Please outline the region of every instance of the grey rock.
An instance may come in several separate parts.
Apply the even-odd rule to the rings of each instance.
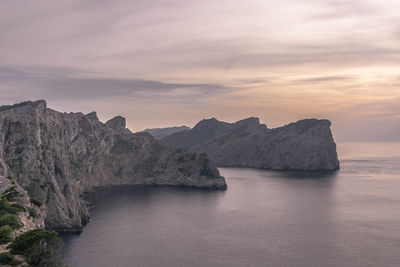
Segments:
[[[190,130],[190,128],[186,126],[177,126],[173,127],[159,128],[147,129],[142,132],[147,132],[152,135],[152,136],[158,140],[160,140],[174,133]]]
[[[46,205],[47,215],[45,221],[47,228],[58,230],[80,230],[89,218],[88,207],[81,197],[83,193],[91,191],[100,186],[128,184],[138,184],[177,185],[198,187],[214,189],[226,189],[225,179],[219,175],[217,168],[208,160],[207,156],[179,151],[168,147],[147,133],[128,134],[125,130],[125,120],[121,117],[117,117],[104,124],[98,120],[97,115],[91,113],[87,115],[80,113],[61,113],[45,107],[46,101],[26,102],[10,106],[0,106],[0,171],[3,175],[9,175],[32,196]]]
[[[269,169],[315,170],[336,170],[340,168],[336,150],[336,145],[333,139],[330,128],[331,124],[328,120],[306,119],[278,128],[270,129],[265,125],[260,123],[258,118],[251,117],[234,123],[228,123],[219,121],[214,118],[200,121],[192,130],[176,133],[165,137],[162,141],[172,147],[189,149],[190,152],[205,153],[219,166],[251,167]]]
[[[94,111],[85,115],[87,116],[87,117],[92,120],[99,120],[96,112]]]
[[[117,134],[131,134],[132,132],[127,128],[126,127],[126,120],[124,117],[120,116],[116,116],[105,123],[105,125],[109,127],[114,130]]]

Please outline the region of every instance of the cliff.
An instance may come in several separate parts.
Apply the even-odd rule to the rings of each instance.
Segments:
[[[228,123],[219,121],[214,118],[200,121],[192,130],[176,133],[166,137],[162,141],[172,147],[188,149],[193,152],[205,153],[220,166],[251,167],[269,169],[315,170],[339,170],[339,163],[336,150],[336,146],[330,128],[331,124],[328,120],[306,119],[278,128],[270,129],[265,125],[260,123],[258,118],[251,117],[234,123]]]
[[[98,120],[96,113],[90,113],[86,115],[79,113],[61,113],[46,107],[46,102],[42,100],[34,102],[26,102],[10,106],[0,106],[0,176],[12,176],[29,194],[45,205],[47,212],[45,223],[47,228],[58,230],[80,230],[87,221],[89,217],[87,205],[81,198],[82,193],[92,190],[96,187],[117,184],[146,184],[191,186],[215,189],[226,189],[226,184],[224,178],[220,176],[218,171],[205,155],[190,154],[169,148],[146,133],[131,134],[125,127],[125,119],[117,117],[104,124]]]

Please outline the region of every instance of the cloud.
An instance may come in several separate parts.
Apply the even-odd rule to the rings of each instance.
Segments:
[[[398,15],[400,2],[396,0],[286,0],[276,1],[254,0],[242,1],[220,0],[201,1],[193,0],[158,0],[140,1],[118,0],[80,0],[56,1],[2,0],[0,4],[0,101],[5,104],[30,99],[44,98],[57,108],[66,111],[92,109],[111,117],[117,111],[123,115],[142,118],[137,123],[145,128],[162,125],[168,120],[171,124],[191,124],[204,117],[217,116],[227,120],[237,120],[250,115],[262,117],[269,124],[280,125],[303,117],[316,116],[332,118],[343,128],[342,133],[356,130],[353,121],[361,121],[364,127],[379,132],[373,127],[378,117],[395,124],[399,91],[399,80],[393,78],[399,76],[400,46]],[[375,117],[370,123],[367,117]]]
[[[318,20],[338,19],[360,17],[375,16],[380,14],[378,7],[371,4],[366,1],[350,0],[323,0],[319,1],[320,5],[320,11],[315,15],[311,18]]]
[[[320,77],[315,77],[299,79],[292,81],[295,83],[312,84],[319,83],[332,82],[336,82],[353,81],[354,79],[354,77],[350,76],[318,76]]]
[[[107,77],[103,74],[94,72],[86,72],[78,69],[70,68],[48,67],[20,67],[0,66],[0,89],[6,90],[12,87],[18,90],[21,95],[27,96],[32,96],[55,100],[80,100],[95,99],[122,96],[133,96],[138,97],[147,94],[153,95],[170,93],[175,90],[186,90],[205,95],[203,96],[223,93],[235,89],[216,84],[186,83],[165,83],[157,81],[134,79],[113,78]]]

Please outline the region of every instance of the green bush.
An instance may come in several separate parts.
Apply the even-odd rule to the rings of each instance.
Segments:
[[[1,198],[0,201],[0,216],[8,213],[13,214],[15,214],[19,212],[25,212],[26,210],[24,207],[18,204],[10,204],[8,199],[6,198]]]
[[[27,208],[28,210],[29,216],[33,218],[37,218],[38,216],[38,215],[35,209],[29,207]]]
[[[13,229],[19,229],[21,226],[16,215],[12,214],[5,214],[0,217],[0,226],[8,225]]]
[[[12,211],[13,210],[15,213],[20,212],[26,212],[26,210],[22,205],[15,203],[14,203],[10,205]]]
[[[0,216],[5,214],[10,212],[8,211],[11,209],[11,205],[9,204],[8,200],[7,200],[3,198],[1,198],[0,201]]]
[[[13,229],[8,225],[5,225],[0,227],[0,244],[4,244],[9,242],[12,241],[11,234]]]
[[[17,187],[14,186],[12,187],[11,187],[5,191],[2,197],[3,198],[7,199],[9,201],[13,201],[15,200],[15,196],[19,194],[16,190],[15,188]]]
[[[35,229],[24,233],[20,235],[10,244],[11,252],[14,254],[19,254],[24,256],[29,264],[33,266],[62,266],[60,259],[61,247],[62,243],[56,232],[52,231],[48,231],[44,229]]]
[[[11,250],[12,248],[12,253],[24,255],[25,252],[31,249],[34,244],[39,242],[44,241],[50,240],[55,238],[57,239],[59,238],[57,232],[53,231],[48,231],[44,229],[39,228],[37,229],[31,230],[24,233],[20,235],[14,240],[10,246]]]
[[[5,265],[16,266],[21,262],[19,262],[15,259],[14,255],[8,252],[5,252],[0,254],[0,264]]]
[[[39,201],[33,198],[30,198],[30,202],[35,205],[39,207],[43,206],[41,205],[43,204]]]

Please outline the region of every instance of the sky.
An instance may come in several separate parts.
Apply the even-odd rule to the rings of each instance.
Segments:
[[[144,1],[124,0],[0,0],[0,105],[32,100],[45,99],[49,107],[60,111],[88,113],[95,110],[101,120],[105,121],[117,115],[126,117],[128,126],[133,132],[148,128],[184,125],[193,126],[201,119],[215,117],[220,120],[232,122],[251,116],[257,117],[271,129],[304,118],[322,118],[331,120],[334,137],[338,141],[400,141],[400,0],[236,0],[148,0]]]

